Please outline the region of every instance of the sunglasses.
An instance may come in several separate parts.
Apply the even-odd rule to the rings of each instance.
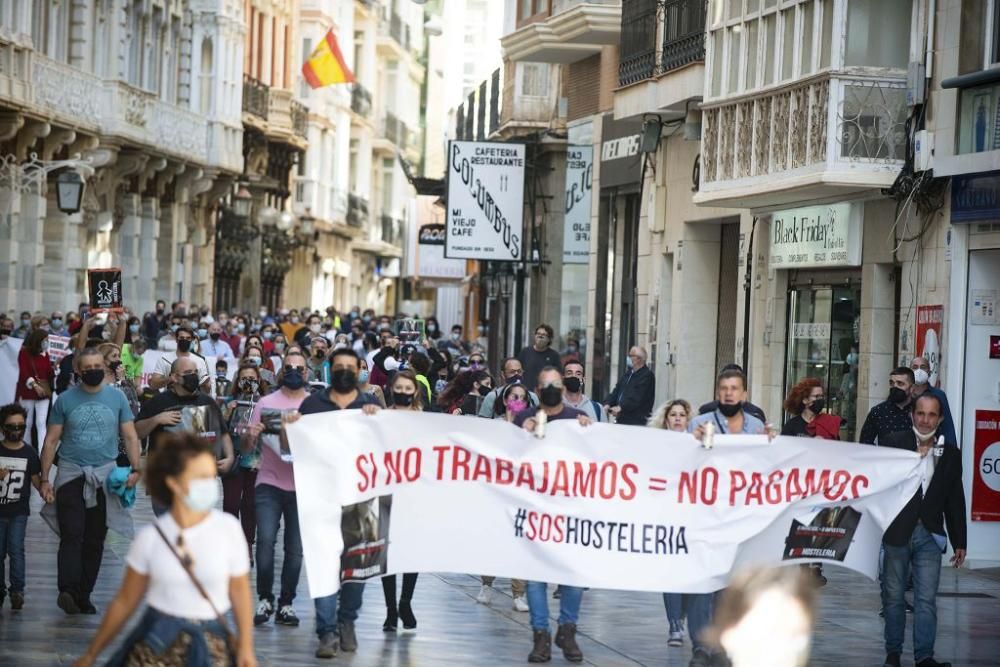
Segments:
[[[285,366],[286,370],[296,370],[304,373],[306,369],[305,368],[304,366]]]

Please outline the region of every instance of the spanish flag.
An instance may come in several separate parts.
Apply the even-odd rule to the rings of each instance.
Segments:
[[[303,76],[312,88],[318,88],[337,83],[350,83],[354,81],[354,76],[347,66],[342,55],[335,37],[331,29],[312,52],[309,58],[302,68]]]

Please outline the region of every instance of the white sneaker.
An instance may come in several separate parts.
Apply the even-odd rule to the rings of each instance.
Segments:
[[[524,596],[516,596],[513,600],[513,609],[518,612],[529,612],[529,607]]]
[[[492,597],[492,590],[490,586],[482,585],[479,592],[476,597],[476,601],[481,604],[489,605]]]
[[[678,647],[683,646],[683,633],[679,630],[674,630],[669,632],[669,638],[667,644],[672,647]]]

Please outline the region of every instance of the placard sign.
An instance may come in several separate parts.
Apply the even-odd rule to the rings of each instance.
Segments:
[[[122,295],[122,272],[120,268],[109,268],[105,269],[88,269],[89,295],[89,304],[92,312],[108,311],[113,312],[121,312],[123,308]]]
[[[564,235],[563,263],[584,264],[589,263],[593,164],[593,146],[568,146],[567,152]]]
[[[973,521],[1000,521],[1000,411],[992,410],[975,410],[974,447],[974,466],[972,486],[971,517]]]
[[[447,258],[503,261],[516,261],[522,258],[524,192],[525,146],[521,144],[452,141],[449,145],[447,178],[448,182],[448,194],[445,253]]]
[[[773,213],[771,222],[770,269],[842,266],[859,266],[861,262],[862,210],[858,203],[839,203],[828,205],[801,208]]]
[[[926,359],[930,367],[930,386],[940,387],[940,365],[942,353],[942,347],[943,305],[917,306],[916,337],[916,355]]]

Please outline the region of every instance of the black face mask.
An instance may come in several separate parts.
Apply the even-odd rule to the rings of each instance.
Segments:
[[[398,392],[393,392],[392,395],[393,404],[400,407],[408,407],[412,405],[414,400],[414,394],[410,394]]]
[[[542,404],[547,407],[554,407],[559,405],[562,401],[562,390],[558,387],[550,385],[550,386],[543,387],[539,393],[539,397]]]
[[[181,385],[186,392],[194,393],[198,390],[200,383],[198,373],[192,373],[181,376]]]
[[[284,371],[281,384],[291,390],[295,391],[301,389],[305,384],[305,378],[300,370],[296,368],[289,368]]]
[[[3,428],[4,439],[9,442],[22,442],[26,431],[26,425],[14,426],[5,425]]]
[[[521,382],[523,377],[523,373],[516,373],[506,377],[507,384],[513,384]]]
[[[489,394],[492,390],[492,388],[487,386],[480,386],[477,390],[480,396],[484,396],[484,397]]]
[[[569,377],[564,379],[564,384],[568,392],[574,394],[579,393],[582,387],[582,382],[580,378],[573,377]]]
[[[192,340],[183,339],[181,340],[177,340],[177,351],[186,353],[190,351]]]
[[[157,307],[156,310],[156,314],[159,315],[163,315],[164,313],[164,308],[161,307]]]
[[[256,394],[259,390],[259,384],[256,379],[248,378],[242,378],[239,385],[242,392],[249,394]]]
[[[895,404],[901,404],[907,401],[908,397],[907,392],[900,388],[896,387],[892,387],[889,392],[889,401]]]
[[[819,414],[825,407],[825,399],[815,399],[809,408],[813,414]]]
[[[211,340],[215,341],[216,342],[220,340],[221,334],[219,333],[211,333],[210,336]]]
[[[112,372],[117,371],[117,370],[121,365],[122,367],[122,362],[120,361],[109,362],[109,368]]]
[[[337,369],[333,371],[331,378],[331,385],[335,392],[343,394],[347,393],[356,388],[357,382],[357,377],[354,371],[349,369]]]
[[[8,337],[12,335],[13,331],[12,329],[4,328],[5,329],[0,329],[0,338],[4,338]]]
[[[316,350],[313,354],[314,358],[319,359],[323,359],[325,356],[325,352],[322,350]]]
[[[86,385],[92,387],[100,386],[104,379],[105,373],[103,369],[89,369],[81,372],[80,375],[82,382]]]
[[[719,410],[725,417],[729,418],[734,416],[742,410],[742,401],[734,404],[726,404],[720,402],[719,406]]]

